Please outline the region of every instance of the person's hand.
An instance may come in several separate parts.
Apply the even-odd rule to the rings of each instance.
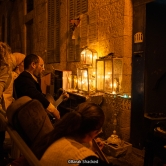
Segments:
[[[102,149],[104,146],[104,141],[100,138],[96,138],[95,140],[101,150],[102,150]]]
[[[60,114],[58,110],[56,108],[51,102],[47,108],[47,111],[51,113],[56,117],[54,118],[60,119]]]
[[[104,142],[101,138],[96,138],[92,140],[92,145],[91,150],[98,154],[98,151],[101,151],[104,146],[105,143]]]
[[[54,109],[52,113],[57,119],[60,119],[60,114],[58,110],[54,107]]]
[[[69,96],[69,94],[68,93],[64,91],[62,94],[63,95],[63,99],[64,101],[68,100]]]

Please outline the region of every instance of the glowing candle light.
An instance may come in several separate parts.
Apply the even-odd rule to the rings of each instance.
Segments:
[[[97,59],[97,55],[96,56],[95,54],[94,59]]]
[[[117,87],[117,83],[115,81],[114,83],[114,89],[118,88]]]
[[[84,72],[84,77],[87,77],[87,72]]]
[[[112,94],[116,94],[116,92],[114,91],[112,91]]]

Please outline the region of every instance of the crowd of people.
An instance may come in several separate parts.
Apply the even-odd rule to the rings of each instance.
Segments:
[[[97,105],[93,103],[86,102],[79,104],[77,108],[73,111],[67,113],[61,118],[59,112],[52,102],[50,102],[42,92],[38,78],[40,78],[44,70],[44,63],[43,58],[39,56],[34,54],[25,55],[21,53],[12,53],[11,49],[6,43],[0,42],[0,103],[1,107],[0,120],[0,159],[3,159],[3,142],[5,138],[5,111],[14,101],[23,96],[28,96],[32,99],[35,99],[39,101],[47,112],[51,113],[58,121],[54,126],[54,130],[47,134],[32,147],[33,152],[43,165],[55,166],[64,165],[83,165],[87,164],[100,165],[109,165],[101,160],[97,154],[93,150],[91,142],[100,132],[105,118],[103,110]],[[70,96],[66,93],[64,93],[62,98],[66,99]]]
[[[10,104],[14,101],[13,95],[14,96],[13,91],[14,93],[13,84],[15,79],[24,69],[23,65],[23,61],[25,57],[25,55],[20,53],[12,53],[9,45],[3,42],[0,42],[0,160],[3,160],[4,158],[4,154],[3,143],[5,139],[5,131],[6,123],[5,112]]]

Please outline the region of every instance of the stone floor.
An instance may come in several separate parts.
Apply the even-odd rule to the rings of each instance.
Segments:
[[[144,156],[145,152],[146,151],[135,148],[132,147],[132,152],[126,155],[122,156],[118,158],[112,158],[114,157],[107,156],[110,162],[111,162],[116,166],[144,166]],[[155,157],[153,161],[153,165],[151,166],[166,166],[166,164],[163,164],[161,160],[157,157]]]
[[[144,150],[140,150],[135,148],[132,148],[132,152],[120,157],[116,158],[109,156],[106,157],[109,159],[110,163],[111,161],[114,165],[121,166],[143,166],[144,164]]]

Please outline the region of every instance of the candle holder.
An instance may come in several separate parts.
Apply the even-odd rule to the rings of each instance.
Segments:
[[[75,74],[71,74],[69,79],[70,81],[70,89],[67,90],[70,92],[74,92],[72,93],[76,92],[74,93],[78,92],[77,85],[77,75]]]
[[[118,58],[111,56],[106,56],[108,57],[97,59],[96,62],[96,83],[97,91],[100,91],[108,93],[117,94],[118,92],[118,94],[122,92],[122,73],[123,63],[122,58]]]
[[[93,49],[85,48],[81,53],[81,64],[84,66],[91,66],[95,68],[96,61],[97,57],[97,52]]]
[[[95,93],[96,87],[96,78],[94,69],[91,67],[87,67],[89,68],[77,68],[77,87],[79,91],[83,93],[87,93],[91,94]]]
[[[108,136],[107,142],[111,144],[115,144],[119,146],[120,144],[121,146],[121,140],[117,134],[116,128],[117,129],[118,122],[117,118],[119,110],[118,112],[117,96],[118,98],[117,94],[105,94],[106,103],[109,105],[112,105],[113,113],[113,132],[109,138]]]
[[[96,69],[95,64],[96,66],[97,52],[93,49],[86,48],[81,52],[80,57],[81,55],[81,67],[79,68],[77,68],[77,86],[79,93],[91,94],[95,94],[96,90]]]

